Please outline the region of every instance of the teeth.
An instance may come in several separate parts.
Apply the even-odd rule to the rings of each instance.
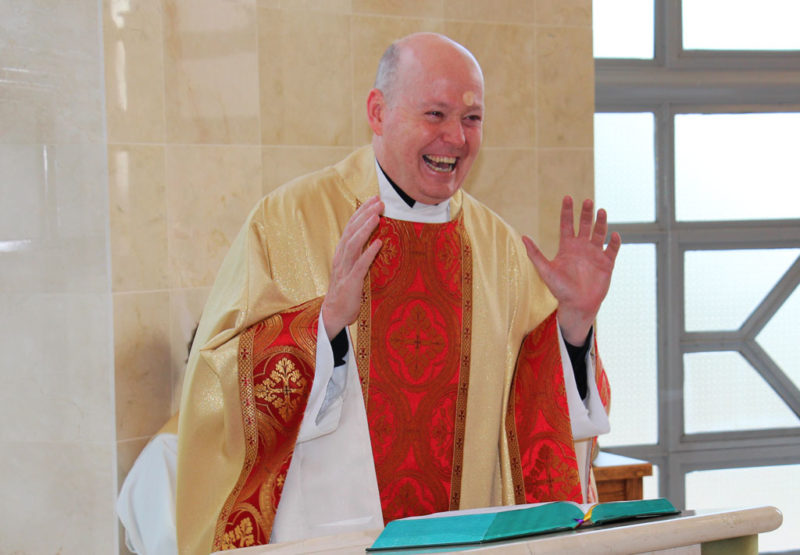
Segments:
[[[425,157],[434,162],[439,163],[451,164],[455,164],[457,160],[455,157],[439,156],[429,155]]]
[[[428,155],[422,155],[428,167],[437,172],[447,173],[453,171],[458,159],[455,157]]]

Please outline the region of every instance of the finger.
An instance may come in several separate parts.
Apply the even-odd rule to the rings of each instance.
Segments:
[[[605,253],[612,263],[614,263],[621,246],[621,237],[619,233],[613,232],[611,235],[608,246],[606,248]]]
[[[363,251],[356,262],[353,266],[352,277],[360,282],[362,282],[382,245],[382,240],[376,239]]]
[[[580,216],[578,237],[586,239],[590,238],[594,214],[593,211],[593,201],[590,199],[585,199],[583,203]]]
[[[600,247],[604,245],[608,229],[607,214],[604,209],[599,209],[597,213],[597,217],[591,240],[592,243]]]
[[[531,238],[527,236],[523,236],[523,241],[529,258],[539,273],[542,274],[549,270],[549,261]]]
[[[569,196],[563,197],[561,213],[560,228],[561,237],[573,238],[575,234],[573,220],[573,199]]]
[[[352,265],[360,257],[369,238],[379,223],[380,219],[377,213],[373,213],[361,221],[358,227],[351,230],[347,237],[342,236],[342,262],[348,265]]]
[[[383,205],[380,201],[379,197],[375,196],[367,200],[365,203],[358,207],[348,221],[343,232],[343,236],[350,234],[353,230],[358,228],[362,225],[364,220],[370,217],[374,213],[379,213],[383,210]]]
[[[377,217],[383,211],[384,205],[377,196],[371,198],[357,209],[346,225],[341,235],[334,257],[340,251],[346,251],[351,244],[354,237],[367,224],[372,230],[379,220]],[[355,249],[360,253],[366,241],[366,237],[356,241]],[[352,246],[348,250],[353,251]]]

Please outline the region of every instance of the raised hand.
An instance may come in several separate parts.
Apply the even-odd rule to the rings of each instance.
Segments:
[[[606,211],[602,209],[598,210],[595,223],[592,199],[588,199],[583,202],[577,236],[574,231],[573,218],[573,200],[567,195],[562,202],[559,249],[552,261],[547,259],[530,237],[522,237],[528,255],[545,284],[558,302],[558,319],[564,339],[575,346],[584,343],[609,288],[614,265],[621,243],[619,233],[613,233],[606,248],[604,244],[608,228]]]
[[[333,339],[343,328],[356,320],[359,311],[364,278],[371,264],[381,247],[381,240],[375,240],[365,249],[366,244],[371,234],[378,224],[384,205],[377,196],[370,199],[358,208],[348,222],[338,243],[334,254],[329,289],[322,304],[322,315],[328,339]]]

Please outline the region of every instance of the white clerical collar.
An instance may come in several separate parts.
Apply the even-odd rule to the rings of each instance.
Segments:
[[[390,183],[376,159],[376,171],[378,178],[380,197],[384,204],[384,210],[383,215],[389,218],[422,223],[444,223],[450,220],[449,202],[443,202],[436,205],[427,205],[417,201],[412,208],[404,201]]]

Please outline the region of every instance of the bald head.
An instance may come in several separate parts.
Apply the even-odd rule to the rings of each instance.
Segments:
[[[377,159],[384,172],[413,199],[424,204],[437,204],[451,198],[460,187],[468,173],[481,145],[483,113],[483,77],[480,67],[472,54],[464,47],[444,36],[431,33],[418,33],[398,40],[388,48],[380,63],[375,85],[367,97],[367,119],[373,131],[372,144]]]
[[[388,47],[379,61],[374,87],[382,92],[387,103],[391,103],[404,84],[409,71],[414,75],[418,75],[422,73],[431,74],[437,73],[437,66],[460,62],[470,65],[483,82],[483,77],[481,68],[473,54],[462,45],[441,34],[426,32],[412,34],[397,40]]]

